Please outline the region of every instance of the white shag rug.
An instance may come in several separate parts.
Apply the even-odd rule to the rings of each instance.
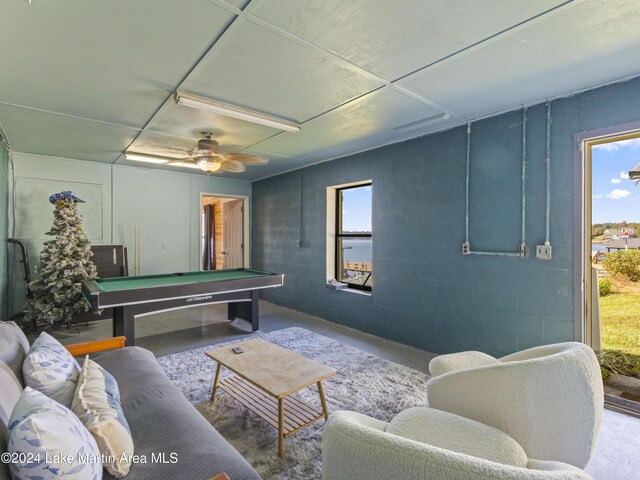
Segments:
[[[204,354],[213,345],[157,358],[167,375],[197,409],[248,461],[264,479],[321,479],[321,441],[325,421],[321,420],[285,439],[285,457],[277,457],[277,430],[221,391],[214,403],[209,400],[216,363]],[[301,328],[293,327],[265,334],[259,333],[247,336],[245,340],[259,337],[335,368],[339,373],[323,382],[329,412],[340,410],[353,410],[386,421],[408,407],[427,405],[426,388],[427,375],[423,373],[381,358]],[[321,408],[317,388],[313,386],[294,394],[308,404]],[[224,367],[222,377],[231,374]],[[239,342],[235,340],[215,346]]]

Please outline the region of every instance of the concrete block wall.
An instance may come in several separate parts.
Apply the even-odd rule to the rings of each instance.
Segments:
[[[535,245],[545,242],[546,105],[529,107],[527,117],[526,243],[529,248],[529,258],[462,256],[461,247],[465,237],[465,195],[466,127],[461,127],[320,164],[253,183],[252,267],[285,273],[285,287],[261,293],[269,301],[366,332],[437,353],[474,349],[494,354],[506,354],[529,347],[574,339],[574,303],[581,287],[575,282],[574,255],[580,255],[580,245],[574,245],[574,212],[580,208],[580,192],[574,192],[574,137],[576,133],[640,120],[640,79],[635,79],[552,101],[551,154],[551,211],[550,226],[553,260],[546,261],[535,259]],[[476,122],[472,126],[470,193],[470,241],[473,250],[516,251],[521,241],[521,183],[522,111],[514,111]],[[331,291],[326,288],[326,187],[373,178],[373,251],[374,285],[372,295]],[[301,233],[297,232],[302,208]],[[295,248],[299,236],[303,247]]]

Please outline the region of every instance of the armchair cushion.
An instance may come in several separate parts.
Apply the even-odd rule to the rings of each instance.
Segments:
[[[322,448],[323,465],[322,472],[323,480],[365,480],[389,478],[419,480],[592,480],[590,476],[583,471],[569,465],[557,462],[543,462],[530,459],[526,469],[502,464],[436,447],[386,432],[386,423],[355,412],[337,411],[331,414],[324,430]]]
[[[501,362],[493,357],[484,353],[476,351],[469,351],[450,354],[440,355],[432,359],[429,364],[429,371],[432,376],[436,376],[455,371],[478,367],[482,366],[499,364]]]
[[[432,408],[414,407],[402,412],[389,422],[386,432],[443,449],[468,455],[515,467],[526,468],[528,463],[527,455],[519,444],[506,434],[496,429],[472,420]]]

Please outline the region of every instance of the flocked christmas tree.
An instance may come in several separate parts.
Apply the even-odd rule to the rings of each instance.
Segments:
[[[38,271],[41,277],[30,284],[34,297],[27,302],[25,320],[39,322],[47,322],[51,324],[70,323],[73,313],[88,311],[88,306],[82,296],[81,284],[84,279],[97,277],[96,267],[91,260],[90,244],[83,226],[83,218],[79,211],[78,202],[83,202],[72,192],[66,191],[50,196],[49,201],[55,205],[53,226],[47,234],[56,238],[44,242],[44,248],[41,253]]]

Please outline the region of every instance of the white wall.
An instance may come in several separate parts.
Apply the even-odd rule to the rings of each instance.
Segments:
[[[130,273],[133,273],[133,242],[135,225],[140,225],[141,239],[141,274],[149,274],[197,270],[199,266],[200,192],[251,196],[251,184],[247,181],[180,173],[18,153],[14,153],[15,178],[10,180],[16,201],[9,213],[15,217],[15,237],[27,243],[34,274],[44,240],[51,238],[44,234],[51,227],[53,207],[48,200],[49,195],[65,190],[72,190],[86,202],[80,206],[88,236],[94,244],[123,243],[129,248]],[[13,280],[14,290],[12,312],[20,310],[24,297],[19,264],[14,270]]]

